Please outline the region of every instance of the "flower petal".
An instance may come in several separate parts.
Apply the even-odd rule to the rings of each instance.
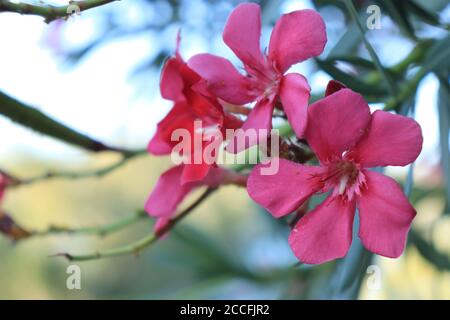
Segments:
[[[198,54],[189,59],[188,63],[189,67],[195,71],[208,82],[208,86],[209,90],[225,101],[235,104],[244,104],[253,101],[256,96],[249,94],[249,86],[251,85],[248,79],[238,72],[231,62],[223,58],[209,54]]]
[[[298,208],[313,194],[321,189],[321,185],[314,175],[320,171],[320,167],[307,166],[283,159],[276,159],[267,164],[260,164],[254,167],[248,178],[247,185],[247,191],[252,199],[270,212],[274,217],[280,217],[289,214]],[[265,175],[263,170],[265,170],[275,162],[273,161],[279,161],[279,167],[275,174],[271,175]]]
[[[366,170],[364,172],[366,179],[367,188],[363,190],[361,195],[358,199],[359,214],[360,218],[359,236],[364,246],[369,250],[375,253],[388,257],[395,258],[401,255],[405,247],[407,235],[412,221],[416,214],[415,210],[411,205],[398,184],[392,179],[380,173]]]
[[[208,173],[211,167],[212,166],[204,162],[201,163],[197,164],[193,163],[189,164],[185,164],[183,172],[181,179],[181,184],[197,181],[204,179]]]
[[[256,103],[255,107],[251,111],[241,128],[236,130],[236,133],[229,143],[226,147],[226,150],[233,153],[238,153],[258,143],[259,139],[263,139],[269,136],[272,125],[272,117],[274,105],[271,99],[266,99]]]
[[[147,149],[149,153],[156,155],[161,155],[170,154],[174,145],[178,143],[177,141],[172,141],[171,137],[174,130],[184,128],[192,132],[193,122],[194,124],[194,118],[188,105],[183,101],[176,103],[175,104],[171,111],[158,123],[156,132],[155,134],[149,143]]]
[[[297,137],[302,138],[306,129],[307,119],[307,108],[310,95],[310,88],[306,79],[301,74],[290,73],[283,77],[280,89],[280,95],[284,110],[291,125]]]
[[[421,151],[423,139],[420,126],[415,120],[404,116],[398,115],[383,111],[375,111],[372,116],[372,120],[368,132],[349,153],[349,157],[353,158],[364,166],[369,167],[386,166],[390,165],[395,166],[404,166],[415,161]]]
[[[342,157],[343,152],[347,150],[358,142],[370,122],[371,117],[369,108],[363,97],[349,89],[342,89],[318,101],[311,105],[308,109],[308,123],[305,135],[308,142],[322,163],[332,159]]]
[[[341,197],[333,197],[331,194],[327,199],[313,210],[300,219],[292,231],[289,237],[289,243],[295,255],[301,262],[309,264],[320,264],[338,258],[344,257],[348,251],[352,241],[352,231],[355,208],[355,201],[347,202]]]
[[[178,101],[183,98],[182,91],[183,91],[184,83],[182,77],[180,73],[180,61],[176,58],[170,58],[165,63],[161,72],[160,87],[161,94],[163,98],[173,101]]]
[[[230,15],[226,23],[223,34],[223,40],[243,63],[254,68],[257,68],[263,65],[264,59],[260,47],[261,25],[261,14],[259,5],[252,3],[243,3],[236,7]]]
[[[150,216],[157,217],[164,217],[169,218],[175,213],[178,206],[189,193],[199,185],[198,183],[191,183],[181,184],[181,177],[184,169],[184,165],[178,165],[164,172],[159,178],[145,205],[145,209]]]
[[[327,41],[325,25],[321,16],[314,10],[307,9],[295,11],[284,15],[277,21],[271,36],[269,48],[269,59],[275,62],[279,71],[283,74],[291,65],[321,54]]]

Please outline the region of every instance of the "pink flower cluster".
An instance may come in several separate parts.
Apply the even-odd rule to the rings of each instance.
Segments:
[[[371,112],[363,97],[335,81],[329,83],[324,98],[309,106],[310,88],[305,77],[296,73],[286,73],[292,65],[321,54],[327,41],[324,21],[314,10],[299,10],[281,16],[274,27],[266,55],[260,50],[261,16],[259,5],[246,3],[238,6],[229,17],[223,33],[223,40],[243,63],[245,74],[240,74],[228,60],[209,54],[199,54],[184,62],[179,53],[179,37],[175,56],[166,61],[162,72],[160,89],[163,97],[173,102],[172,110],[158,125],[157,130],[148,147],[150,153],[156,155],[169,155],[175,145],[170,136],[175,129],[182,128],[193,132],[193,121],[199,120],[220,130],[233,129],[271,129],[274,109],[284,113],[297,137],[306,141],[318,160],[317,166],[280,159],[278,172],[272,175],[263,175],[260,170],[271,163],[260,164],[254,167],[248,178],[216,164],[184,164],[173,167],[161,175],[145,206],[150,215],[159,218],[157,228],[162,226],[173,217],[179,204],[194,189],[203,186],[215,187],[225,184],[246,185],[250,197],[277,218],[295,212],[315,194],[323,193],[328,194],[324,201],[299,219],[289,237],[289,244],[300,261],[313,264],[321,263],[345,256],[351,243],[353,222],[356,207],[360,216],[359,236],[365,247],[375,253],[389,257],[398,257],[403,252],[408,231],[416,213],[398,184],[393,179],[367,168],[387,166],[404,166],[413,162],[421,152],[422,138],[420,126],[412,119],[383,111]],[[240,106],[252,103],[253,107],[244,122],[225,107],[230,104]],[[232,138],[226,149],[233,152],[240,151]],[[198,151],[191,145],[192,157]],[[259,141],[249,141],[246,148]]]

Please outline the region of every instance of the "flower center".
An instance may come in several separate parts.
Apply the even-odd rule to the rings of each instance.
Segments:
[[[345,160],[341,160],[336,162],[332,162],[326,165],[325,171],[322,175],[321,180],[324,185],[325,190],[333,189],[333,196],[342,196],[348,200],[352,200],[355,195],[359,195],[365,184],[365,177],[362,171],[360,170],[358,165],[350,161]]]
[[[267,63],[263,66],[256,67],[246,66],[246,69],[248,76],[252,82],[252,91],[254,91],[254,95],[263,98],[268,98],[275,95],[278,91],[281,75],[269,64],[271,63]]]

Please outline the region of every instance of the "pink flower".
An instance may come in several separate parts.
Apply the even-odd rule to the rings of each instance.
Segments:
[[[211,168],[206,176],[202,180],[192,182],[182,183],[182,177],[186,165],[179,165],[169,169],[160,176],[156,184],[145,205],[145,209],[151,216],[159,218],[155,227],[157,232],[165,226],[176,212],[179,205],[186,197],[189,193],[200,187],[206,186],[211,187],[216,187],[220,185],[231,184],[236,184],[245,186],[246,180],[244,176],[229,170],[219,167],[215,167]]]
[[[178,141],[171,139],[172,133],[177,129],[185,129],[189,131],[192,137],[200,133],[195,132],[194,123],[195,120],[201,120],[203,128],[213,127],[225,133],[226,128],[237,128],[241,126],[242,122],[234,116],[224,113],[223,108],[216,98],[207,90],[205,82],[201,77],[188,67],[179,54],[178,47],[180,40],[178,36],[177,43],[178,43],[175,57],[169,58],[163,67],[160,84],[160,88],[162,97],[174,102],[173,107],[166,117],[158,123],[157,130],[155,134],[149,143],[148,148],[149,153],[156,155],[166,155],[171,153],[174,146],[178,144]],[[180,182],[185,183],[193,181],[201,180],[207,176],[212,165],[206,162],[203,157],[200,157],[201,163],[194,163],[193,158],[190,164],[183,166],[183,172]],[[192,145],[192,158],[196,152],[202,152],[209,143],[214,141],[207,141],[201,146],[201,150],[195,150],[196,146]]]
[[[192,57],[187,64],[207,81],[209,90],[225,101],[234,104],[244,104],[256,101],[255,106],[241,129],[265,129],[270,130],[273,110],[280,97],[284,111],[291,122],[297,135],[302,136],[306,126],[306,113],[310,92],[310,88],[306,80],[302,75],[295,73],[284,74],[292,65],[318,55],[322,53],[326,42],[326,34],[324,22],[318,13],[312,10],[300,10],[283,15],[277,22],[272,33],[267,56],[260,51],[261,18],[260,7],[253,3],[245,3],[240,5],[230,14],[223,33],[223,40],[243,63],[246,73],[246,77],[239,73],[228,60],[209,54],[200,54]],[[242,151],[235,148],[233,140],[228,148],[234,151]],[[257,143],[257,141],[249,141],[246,147]]]
[[[416,212],[398,184],[392,179],[380,173],[367,170],[372,167],[393,166],[404,166],[413,162],[419,156],[422,146],[422,138],[420,126],[412,119],[382,111],[376,111],[372,114],[362,96],[348,89],[342,88],[334,82],[330,84],[327,92],[332,94],[308,107],[308,125],[304,135],[320,162],[319,166],[304,165],[281,159],[278,173],[272,176],[264,176],[260,174],[261,164],[254,168],[248,180],[248,192],[252,199],[264,207],[276,217],[280,217],[294,211],[315,193],[330,192],[325,201],[301,218],[291,232],[289,239],[289,243],[294,253],[301,262],[313,264],[321,263],[345,256],[352,241],[352,230],[355,208],[358,207],[360,220],[359,236],[363,244],[368,250],[381,255],[394,258],[400,256],[404,249],[408,231]]]
[[[1,172],[0,173],[0,201],[2,201],[4,196],[4,194],[8,185],[10,181],[10,180],[6,175]]]

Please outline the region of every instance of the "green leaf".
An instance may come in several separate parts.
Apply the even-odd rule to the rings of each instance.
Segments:
[[[449,144],[450,122],[450,93],[448,80],[441,76],[439,77],[440,83],[438,94],[439,130],[440,132],[440,142],[441,164],[443,172],[443,176],[445,184],[446,194],[446,199],[447,207],[450,207],[450,157]]]
[[[421,5],[417,3],[413,0],[405,0],[405,6],[416,16],[424,22],[434,26],[437,26],[446,28],[445,26],[441,24],[439,17],[439,15],[434,12],[432,12],[425,8]]]
[[[449,271],[450,269],[450,260],[449,256],[439,251],[433,244],[434,243],[429,242],[422,237],[419,233],[412,229],[409,234],[409,240],[417,249],[422,256],[439,270],[444,271],[442,270]]]
[[[330,58],[337,56],[341,56],[346,55],[350,53],[355,52],[360,42],[360,37],[357,28],[356,23],[352,21],[347,27],[346,31],[329,53],[327,57]]]
[[[332,77],[336,80],[341,82],[353,90],[354,90],[363,94],[380,96],[381,95],[386,95],[387,93],[385,89],[380,87],[365,83],[353,75],[351,75],[341,70],[335,66],[335,61],[331,60],[324,60],[316,59],[317,64],[321,67],[322,70],[326,72]]]
[[[379,0],[377,1],[380,5],[389,15],[392,19],[398,26],[402,32],[410,38],[416,41],[416,35],[415,37],[414,29],[411,23],[407,14],[408,11],[405,7],[405,1],[391,0]]]
[[[370,43],[365,36],[366,29],[363,26],[359,18],[358,13],[354,5],[353,4],[352,0],[345,0],[346,5],[349,13],[352,17],[356,24],[360,33],[361,38],[372,60],[378,71],[383,78],[383,83],[385,87],[391,96],[395,96],[396,92],[396,84],[381,63],[375,51]]]
[[[436,40],[429,50],[425,58],[423,66],[424,72],[436,71],[440,72],[444,72],[450,70],[450,35],[440,40]]]

